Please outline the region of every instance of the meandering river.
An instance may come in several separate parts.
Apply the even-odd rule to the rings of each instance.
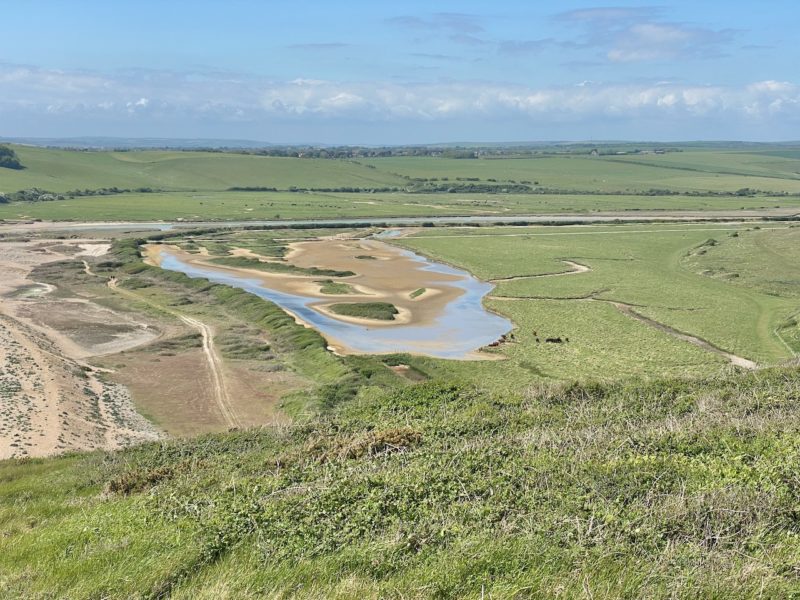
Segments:
[[[178,252],[162,246],[159,250],[159,263],[162,268],[181,272],[191,277],[202,278],[242,289],[273,302],[307,325],[319,331],[335,350],[347,353],[407,353],[452,359],[478,358],[475,351],[493,342],[513,328],[510,321],[485,309],[482,303],[483,297],[493,289],[493,285],[479,280],[467,272],[429,260],[410,251],[395,249],[404,259],[416,263],[416,268],[429,277],[443,276],[440,286],[456,288],[457,292],[434,317],[424,324],[402,323],[394,325],[378,324],[373,326],[336,319],[314,308],[320,301],[319,297],[292,294],[270,287],[270,278],[251,276],[245,272],[208,266],[184,259]]]

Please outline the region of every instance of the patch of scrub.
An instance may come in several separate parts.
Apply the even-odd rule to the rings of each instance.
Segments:
[[[217,258],[211,259],[211,262],[225,266],[259,270],[277,273],[287,273],[299,275],[336,277],[346,277],[356,275],[352,271],[348,271],[331,269],[321,269],[316,267],[302,268],[298,267],[286,262],[270,261],[270,262],[239,256],[235,257],[231,256]]]
[[[329,310],[340,315],[375,320],[389,321],[394,320],[399,311],[393,304],[384,302],[367,302],[365,303],[339,303],[328,306]]]
[[[22,299],[29,299],[38,298],[46,295],[55,290],[55,287],[49,284],[36,282],[32,284],[19,287],[8,295],[9,298]]]
[[[409,294],[410,299],[415,299],[421,296],[427,292],[426,288],[418,288]]]
[[[335,281],[331,279],[316,281],[316,283],[320,285],[320,293],[332,295],[339,295],[362,294],[359,291],[349,284],[343,282]]]

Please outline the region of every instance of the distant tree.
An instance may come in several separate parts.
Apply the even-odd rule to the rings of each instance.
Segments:
[[[0,146],[0,168],[18,169],[24,169],[24,168],[14,150],[6,146]]]

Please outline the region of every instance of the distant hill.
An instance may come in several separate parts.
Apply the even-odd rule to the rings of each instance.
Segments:
[[[36,146],[60,148],[105,149],[191,149],[208,148],[219,149],[226,148],[237,149],[269,147],[275,145],[268,142],[249,140],[199,138],[195,139],[169,138],[134,138],[112,137],[78,137],[70,138],[0,137],[0,142]]]
[[[287,189],[293,186],[315,188],[337,188],[345,186],[364,188],[381,188],[406,184],[405,178],[349,161],[319,160],[257,156],[247,154],[172,150],[112,151],[82,151],[16,145],[13,149],[26,169],[21,171],[3,170],[0,174],[0,191],[11,192],[33,188],[59,193],[77,189],[94,189],[116,187],[126,189],[145,187],[163,190],[225,190],[231,187],[263,187]]]
[[[414,143],[410,144],[357,144],[289,143],[280,143],[255,140],[208,138],[142,138],[85,136],[64,138],[56,137],[0,137],[0,143],[6,143],[45,147],[101,150],[118,149],[239,149],[243,150],[265,148],[365,148],[419,148],[442,149],[462,148],[479,149],[495,149],[562,150],[590,148],[615,148],[624,149],[657,147],[675,149],[683,148],[734,149],[765,149],[770,147],[791,148],[800,148],[800,141],[758,142],[729,140],[707,141],[698,140],[665,142],[653,140],[555,140],[484,142],[478,141]]]

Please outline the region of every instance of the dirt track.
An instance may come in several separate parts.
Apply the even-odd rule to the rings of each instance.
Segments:
[[[759,368],[755,362],[728,352],[701,338],[684,333],[669,326],[654,320],[637,312],[630,305],[617,302],[607,301],[624,314],[679,339],[688,342],[705,350],[719,355],[729,360],[732,364],[746,369],[753,370]]]
[[[186,324],[195,329],[201,334],[203,351],[206,359],[208,375],[211,381],[214,398],[226,424],[230,428],[240,427],[241,423],[232,405],[228,389],[226,384],[222,360],[215,348],[213,341],[213,331],[210,326],[196,319],[155,303],[131,291],[118,287],[116,279],[112,278],[107,283],[108,287],[135,300],[147,303],[159,310],[167,313],[179,319]]]
[[[198,320],[184,315],[179,315],[182,321],[201,332],[203,351],[207,361],[208,370],[212,383],[217,404],[229,428],[239,427],[241,423],[232,407],[222,365],[222,361],[214,346],[212,328]]]
[[[520,280],[553,277],[575,275],[591,271],[591,268],[585,265],[569,260],[562,260],[563,263],[569,266],[572,270],[553,273],[538,274],[532,275],[514,276],[510,277],[493,279],[489,280],[492,283],[496,283]]]

